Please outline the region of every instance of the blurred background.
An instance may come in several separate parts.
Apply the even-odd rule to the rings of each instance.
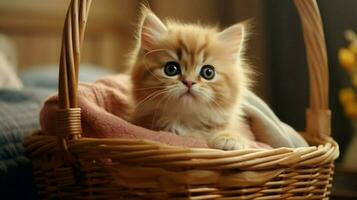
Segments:
[[[300,131],[304,130],[305,124],[305,110],[308,105],[308,95],[309,91],[307,66],[303,40],[299,18],[292,0],[171,0],[147,0],[151,8],[159,17],[164,18],[168,17],[190,22],[199,22],[227,26],[251,18],[253,26],[247,47],[247,58],[256,71],[255,79],[256,83],[255,92],[267,102],[281,119]],[[0,35],[0,48],[11,62],[9,62],[21,79],[14,81],[17,89],[39,87],[55,89],[57,84],[57,69],[60,51],[62,28],[69,0],[55,1],[31,0],[0,0]],[[324,24],[330,70],[330,105],[333,113],[332,124],[332,130],[333,136],[340,145],[341,155],[338,161],[336,181],[342,183],[348,181],[348,186],[334,188],[334,198],[347,199],[356,199],[357,182],[350,177],[356,177],[357,165],[344,163],[346,152],[351,151],[354,139],[353,119],[346,117],[339,99],[339,92],[343,88],[351,85],[348,73],[341,68],[338,59],[338,50],[349,45],[344,36],[345,29],[357,30],[357,0],[319,0],[318,4],[320,8]],[[139,14],[140,0],[98,0],[93,2],[88,23],[82,57],[81,76],[81,81],[94,81],[97,77],[107,74],[124,72],[128,67],[124,65],[127,52],[134,46],[134,33]],[[351,159],[357,161],[357,156]]]

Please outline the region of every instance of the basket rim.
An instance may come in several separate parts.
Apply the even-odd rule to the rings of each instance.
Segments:
[[[202,168],[227,169],[249,169],[253,170],[262,169],[272,169],[278,167],[296,166],[297,167],[318,165],[322,165],[336,160],[339,155],[339,148],[337,143],[332,139],[324,144],[315,146],[292,148],[283,147],[271,149],[245,149],[228,151],[216,149],[174,146],[154,141],[142,139],[102,138],[91,138],[83,137],[68,142],[68,152],[81,158],[91,160],[100,160],[104,158],[117,159],[125,163],[134,163],[140,165],[154,166]],[[58,145],[58,136],[33,134],[25,138],[24,144],[27,154],[32,158],[45,154],[58,154],[61,150]]]

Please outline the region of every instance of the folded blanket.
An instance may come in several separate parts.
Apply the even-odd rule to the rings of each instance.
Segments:
[[[304,138],[291,127],[283,122],[281,122],[264,101],[263,101],[252,92],[248,92],[244,97],[243,106],[243,111],[248,118],[252,132],[253,132],[257,140],[261,142],[269,145],[274,148],[283,147],[290,147],[294,148],[299,147],[304,147],[308,146],[308,145]]]
[[[118,138],[147,139],[178,146],[195,147],[208,147],[204,141],[188,138],[184,138],[171,133],[154,131],[130,124],[127,120],[130,112],[129,107],[129,89],[128,84],[131,81],[127,75],[116,75],[103,78],[92,84],[81,83],[78,88],[78,104],[82,111],[82,126],[84,136],[88,137],[107,138],[105,137]],[[301,136],[290,127],[279,120],[265,103],[252,93],[247,93],[244,109],[247,118],[247,126],[245,131],[252,131],[256,137],[257,141],[252,141],[249,147],[255,148],[290,147],[307,146],[307,144]],[[48,98],[45,102],[40,114],[40,123],[44,134],[54,134],[55,126],[55,111],[57,107],[57,96],[55,95]]]

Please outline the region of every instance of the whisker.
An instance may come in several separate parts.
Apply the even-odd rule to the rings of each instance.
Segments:
[[[164,96],[158,103],[155,109],[151,124],[151,129],[153,129],[155,118],[156,120],[157,113],[160,105],[167,97],[168,96]],[[168,90],[167,92],[169,92]]]
[[[168,91],[170,89],[168,88],[160,90],[159,90],[151,94],[142,100],[137,104],[136,103],[135,109],[136,109],[140,106],[142,105],[149,100],[154,98]]]
[[[169,100],[174,96],[173,93],[175,90],[179,90],[180,89],[174,86],[177,86],[177,84],[174,85],[171,86],[173,87],[170,87],[167,91],[166,89],[166,94],[158,103],[155,110],[153,118],[152,117],[151,127],[153,130],[154,123],[157,117],[157,114],[159,106],[166,100],[166,104],[163,106],[163,110],[165,110],[167,108]]]
[[[169,87],[167,86],[155,86],[157,87],[152,87],[140,88],[134,89],[135,91],[140,90],[144,90],[155,89],[159,89]]]
[[[200,91],[200,95],[201,94],[206,97],[218,106],[219,107],[223,107],[217,102],[210,96],[204,92],[202,91]],[[209,104],[206,105],[212,110],[215,110],[213,111],[220,113],[218,114],[224,115],[225,113],[219,109],[215,108],[217,109],[214,108]],[[214,123],[213,126],[214,124],[214,129],[217,129],[217,124]]]
[[[214,103],[219,107],[222,107],[216,100],[209,95],[203,91],[198,91],[200,94],[207,98]]]

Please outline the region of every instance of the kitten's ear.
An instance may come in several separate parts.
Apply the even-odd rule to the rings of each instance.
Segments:
[[[218,39],[225,44],[226,47],[233,59],[237,59],[239,55],[243,48],[243,44],[245,39],[245,27],[243,24],[239,23],[231,26],[225,29],[218,34]]]
[[[162,37],[167,34],[167,29],[166,27],[158,17],[151,11],[147,8],[143,6],[143,18],[141,26],[140,34],[141,42],[141,47],[145,50],[152,50],[153,45]]]

